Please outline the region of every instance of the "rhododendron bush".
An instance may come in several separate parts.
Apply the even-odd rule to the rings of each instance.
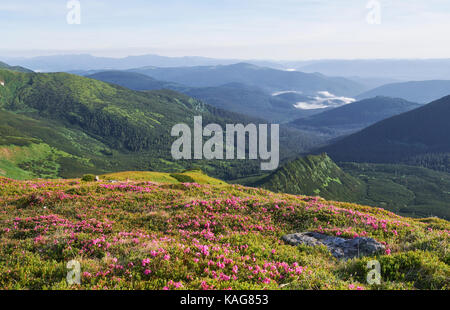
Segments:
[[[329,202],[317,197],[296,196],[272,193],[264,190],[233,185],[163,184],[148,182],[81,182],[77,180],[51,180],[17,181],[0,177],[0,289],[156,289],[165,290],[188,289],[203,290],[226,289],[426,289],[448,289],[450,276],[448,246],[450,224],[445,220],[404,218],[384,210],[345,203]],[[291,246],[280,240],[284,234],[304,231],[315,231],[346,238],[370,237],[386,245],[386,251],[375,256],[342,261],[333,257],[325,247]],[[380,261],[382,283],[369,285],[366,280],[366,263],[374,259]],[[81,268],[81,284],[68,285],[67,280],[67,263],[72,260],[79,261]]]

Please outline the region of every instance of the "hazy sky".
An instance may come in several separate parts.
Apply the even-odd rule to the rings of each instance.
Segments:
[[[67,0],[0,0],[0,27],[1,31],[0,56],[53,54],[59,52],[85,52],[107,56],[121,56],[153,53],[171,56],[191,55],[224,58],[288,59],[349,58],[450,58],[450,0],[244,0],[81,0],[81,25],[67,24]],[[381,24],[368,24],[367,15],[372,11],[366,7],[370,1],[381,4]]]

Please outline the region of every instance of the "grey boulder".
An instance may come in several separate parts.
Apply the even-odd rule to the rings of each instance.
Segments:
[[[333,256],[339,259],[348,259],[365,256],[370,256],[384,250],[385,246],[382,244],[371,238],[359,237],[352,239],[346,239],[314,232],[304,232],[302,233],[296,233],[283,236],[282,239],[287,243],[295,246],[301,244],[312,246],[325,245],[330,251]]]

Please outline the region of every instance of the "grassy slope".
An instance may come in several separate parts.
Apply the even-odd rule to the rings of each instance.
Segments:
[[[100,142],[90,137],[79,130],[66,128],[54,122],[37,120],[26,116],[0,110],[0,175],[18,179],[26,179],[37,177],[55,178],[65,172],[70,176],[72,170],[77,170],[81,172],[85,170],[96,170],[93,166],[92,159],[101,155],[101,150],[108,148]]]
[[[251,184],[278,192],[282,192],[294,194],[317,195],[329,199],[344,201],[353,201],[358,199],[364,191],[364,187],[361,181],[345,173],[326,155],[322,154],[317,156],[308,156],[300,158],[288,163],[266,177]]]
[[[6,176],[17,179],[28,179],[36,177],[56,178],[61,175],[70,176],[79,175],[87,171],[98,172],[103,170],[97,166],[104,167],[108,164],[104,159],[105,155],[101,152],[109,149],[105,144],[87,135],[80,130],[73,128],[67,128],[55,122],[39,120],[15,113],[0,110],[0,175]]]
[[[0,289],[90,289],[97,288],[120,289],[176,289],[228,288],[239,289],[346,289],[357,287],[368,289],[448,289],[450,272],[449,266],[448,237],[450,224],[445,220],[404,218],[383,210],[346,203],[330,202],[316,198],[272,193],[264,190],[232,185],[207,185],[156,183],[144,181],[135,181],[116,183],[81,183],[77,180],[57,180],[15,181],[0,177]],[[295,247],[284,244],[280,239],[283,234],[306,230],[313,230],[351,238],[357,234],[372,237],[387,244],[389,251],[370,258],[358,258],[345,262],[336,261],[325,248]],[[367,261],[375,258],[381,262],[382,284],[377,287],[365,283]],[[82,285],[69,287],[66,281],[66,263],[74,258],[81,263]]]
[[[156,145],[163,146],[159,139],[170,137],[170,133],[167,129],[180,122],[185,121],[197,114],[207,112],[206,107],[201,103],[193,99],[174,92],[165,91],[146,93],[133,91],[94,80],[62,73],[48,74],[23,74],[0,71],[0,76],[4,76],[6,89],[1,91],[3,108],[17,112],[25,111],[32,116],[55,120],[66,126],[77,127],[116,149],[127,151],[137,151],[151,149]]]
[[[235,180],[231,182],[241,184],[261,187],[278,192],[285,192],[293,194],[316,195],[329,199],[382,207],[386,209],[405,216],[420,217],[427,217],[436,216],[450,220],[450,174],[419,167],[402,165],[343,163],[336,165],[327,155],[311,155],[288,163],[271,174],[256,176]]]
[[[201,170],[187,170],[180,173],[147,172],[123,172],[107,174],[99,177],[101,180],[114,181],[125,181],[129,180],[140,181],[146,181],[162,183],[172,183],[170,184],[188,183],[188,182],[201,184],[222,185],[227,183],[215,178],[210,177],[202,172]]]

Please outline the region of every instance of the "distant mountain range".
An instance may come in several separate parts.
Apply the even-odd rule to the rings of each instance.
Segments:
[[[25,67],[36,71],[57,72],[65,72],[79,70],[124,70],[148,66],[159,67],[183,67],[229,65],[245,62],[250,64],[284,70],[296,70],[309,73],[319,72],[328,76],[341,76],[350,78],[361,84],[365,85],[368,89],[396,81],[427,80],[450,80],[450,59],[397,59],[331,60],[286,61],[266,60],[218,59],[203,57],[169,57],[151,54],[118,58],[92,56],[88,54],[74,54],[70,55],[55,55],[24,58],[25,57],[2,57],[4,62]]]
[[[346,78],[354,81],[364,86],[366,89],[371,90],[375,88],[389,84],[403,82],[403,81],[397,79],[380,77],[362,77],[348,76]]]
[[[169,57],[150,54],[148,55],[130,56],[122,58],[100,57],[94,56],[87,54],[70,54],[68,55],[56,55],[32,57],[27,58],[21,57],[3,57],[4,61],[8,63],[20,65],[37,71],[52,72],[65,72],[79,70],[98,70],[102,71],[107,70],[124,70],[134,68],[147,66],[164,67],[205,66],[228,65],[238,63],[244,61],[237,59],[213,59],[215,58],[189,56],[183,57]],[[253,60],[247,60],[252,64],[282,69],[285,67],[282,64],[275,61]]]
[[[364,90],[363,86],[353,81],[344,78],[334,77],[328,77],[318,73],[311,74],[294,71],[286,71],[278,70],[266,67],[261,67],[246,63],[238,63],[240,64],[213,66],[189,67],[167,68],[160,68],[152,67],[132,69],[131,71],[147,75],[158,80],[173,82],[192,87],[210,87],[219,86],[231,83],[239,83],[251,86],[255,86],[269,92],[292,91],[298,91],[308,94],[315,94],[320,91],[326,91],[339,96],[351,96],[356,95]]]
[[[374,78],[393,79],[401,81],[422,80],[450,80],[450,58],[446,59],[387,59],[347,60],[321,60],[306,62],[289,62],[289,66],[303,72],[318,72],[330,76],[356,77],[363,78]]]
[[[216,107],[230,111],[241,113],[275,122],[287,122],[302,117],[311,115],[322,112],[328,108],[340,106],[354,100],[355,99],[336,96],[325,91],[319,92],[315,95],[304,95],[298,92],[292,91],[271,93],[256,86],[234,82],[223,85],[206,87],[189,87],[176,82],[163,82],[143,74],[129,71],[105,71],[87,75],[87,77],[123,86],[135,90],[172,89],[183,93]],[[248,80],[252,84],[256,82]]]
[[[449,95],[450,95],[450,80],[430,80],[428,81],[415,81],[400,83],[387,84],[363,93],[357,96],[358,99],[362,99],[371,98],[377,96],[384,96],[400,98],[419,103],[427,103]]]
[[[367,99],[352,103],[311,116],[293,121],[291,124],[299,129],[322,133],[331,137],[335,137],[355,132],[383,120],[402,113],[421,107],[422,105],[404,100],[404,99],[384,97],[379,96],[371,99]]]
[[[431,154],[450,154],[450,96],[447,96],[417,109],[393,117],[380,122],[350,136],[344,138],[329,146],[322,148],[320,152],[326,151],[334,160],[339,161],[370,162],[379,163],[392,163],[407,162],[411,157],[424,156]],[[444,167],[441,169],[450,171],[450,160],[443,163]]]

